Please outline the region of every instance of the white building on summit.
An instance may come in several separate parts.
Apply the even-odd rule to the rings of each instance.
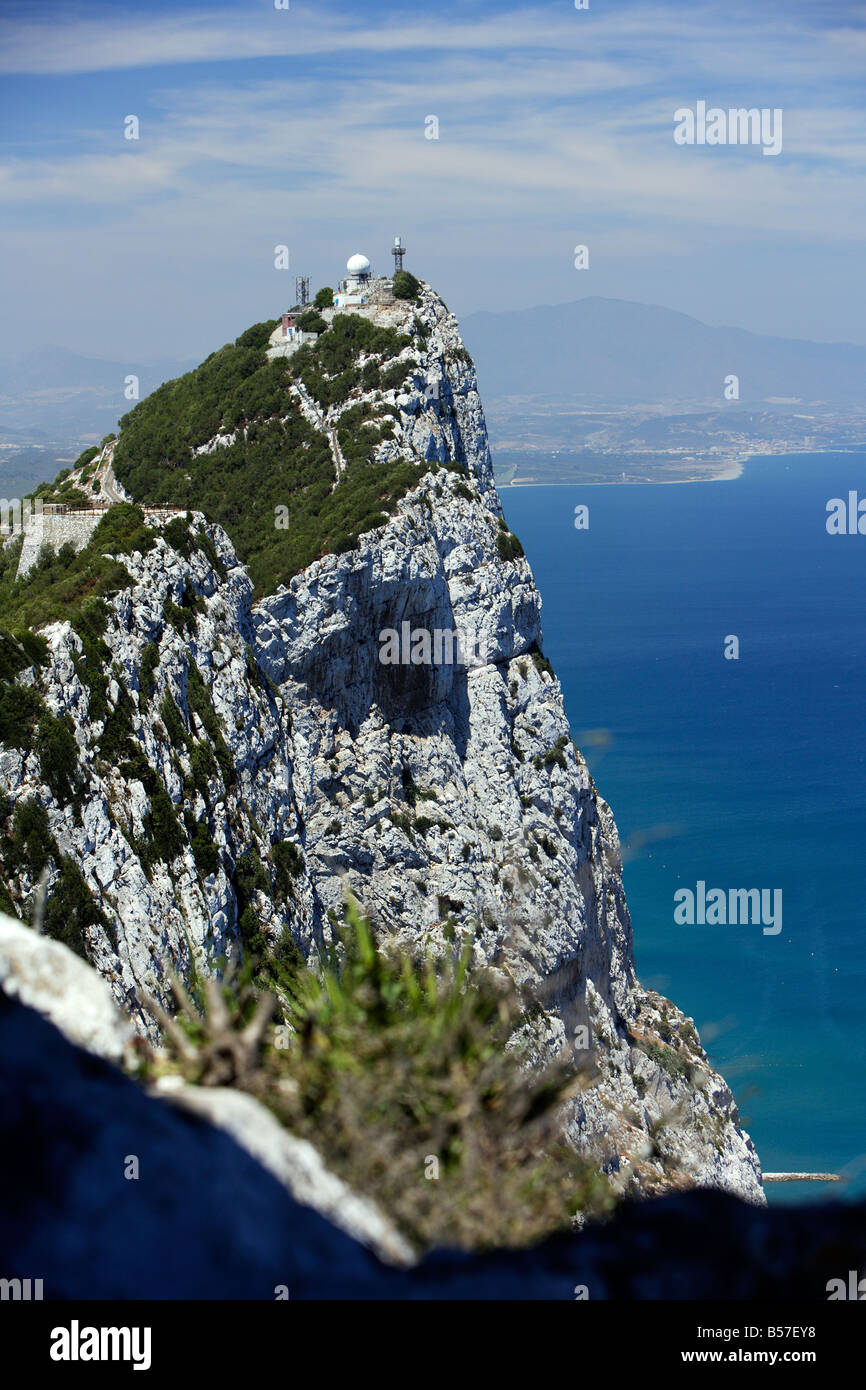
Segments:
[[[356,253],[349,258],[346,268],[348,273],[347,277],[339,282],[334,298],[334,304],[336,308],[358,307],[366,302],[372,276],[371,262],[364,254]]]
[[[283,313],[270,337],[267,352],[268,359],[292,356],[303,344],[315,342],[320,335],[315,326],[317,318],[329,326],[336,314],[347,312],[357,313],[385,326],[397,326],[405,316],[405,309],[394,297],[392,276],[374,275],[369,257],[361,253],[355,253],[346,261],[346,276],[339,281],[333,296],[333,304],[318,309],[304,298],[294,309]],[[395,272],[401,270],[405,250],[401,238],[397,237],[391,250],[395,263]],[[319,321],[318,330],[323,327]]]

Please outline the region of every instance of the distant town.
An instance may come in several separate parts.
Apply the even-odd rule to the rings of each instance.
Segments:
[[[486,411],[498,485],[661,483],[728,480],[740,476],[744,462],[752,456],[856,450],[866,448],[866,410],[787,402],[766,402],[762,407],[675,402],[654,406],[593,403],[584,405],[534,397],[491,400]]]

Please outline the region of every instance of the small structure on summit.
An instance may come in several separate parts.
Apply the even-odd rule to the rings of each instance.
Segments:
[[[361,253],[356,253],[349,258],[346,267],[348,274],[338,285],[334,298],[334,306],[339,308],[362,306],[366,301],[372,275],[372,268],[369,259]]]
[[[350,256],[346,264],[346,274],[338,283],[332,305],[324,303],[313,312],[309,303],[309,277],[298,277],[296,281],[297,301],[294,309],[284,312],[270,336],[267,351],[268,359],[292,356],[303,344],[315,342],[323,328],[322,319],[327,326],[338,313],[353,312],[388,326],[399,323],[406,312],[395,299],[392,276],[375,275],[369,258],[361,252]],[[396,236],[390,251],[394,259],[394,274],[403,269],[403,258],[406,253],[401,237]]]

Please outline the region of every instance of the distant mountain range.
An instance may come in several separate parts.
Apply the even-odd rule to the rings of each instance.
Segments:
[[[464,340],[476,363],[481,393],[485,402],[508,396],[527,396],[626,404],[724,401],[724,379],[733,373],[739,380],[739,400],[753,403],[780,398],[832,404],[866,404],[866,347],[841,343],[827,344],[765,336],[730,327],[711,327],[692,317],[663,307],[607,298],[589,297],[569,303],[516,311],[475,313],[462,319]]]
[[[83,355],[50,344],[13,361],[0,362],[0,429],[5,437],[23,435],[28,440],[68,438],[75,441],[83,434],[100,437],[116,428],[116,420],[135,404],[124,397],[125,379],[131,374],[138,376],[141,397],[149,394],[157,385],[188,370],[195,363],[171,359],[117,362]]]
[[[554,449],[577,446],[585,430],[559,416],[587,406],[673,408],[701,406],[724,410],[731,424],[738,425],[724,396],[725,378],[737,375],[741,410],[774,400],[780,416],[792,422],[803,406],[820,405],[825,413],[866,407],[866,347],[763,336],[735,328],[709,326],[685,314],[662,307],[609,298],[589,297],[565,304],[468,316],[463,322],[464,340],[474,359],[496,453],[502,464],[507,447]],[[116,428],[118,419],[132,407],[123,394],[127,375],[138,375],[141,398],[196,364],[188,360],[111,361],[50,345],[12,362],[0,362],[0,492],[19,491],[54,473],[68,459]],[[618,455],[652,446],[646,429],[641,430],[645,443],[622,440]],[[787,438],[791,430],[779,420],[778,436]]]
[[[733,373],[739,378],[739,400],[752,403],[775,399],[845,405],[866,404],[866,346],[827,344],[759,335],[732,327],[711,327],[685,314],[662,307],[609,298],[589,297],[569,303],[515,311],[475,313],[462,320],[465,341],[476,363],[482,396],[487,404],[504,397],[519,396],[617,404],[677,402],[711,403],[724,401],[724,379]],[[195,365],[191,360],[112,361],[79,354],[57,346],[47,346],[12,362],[0,362],[0,429],[7,440],[19,433],[30,442],[103,436],[131,406],[123,391],[128,374],[139,376],[141,397]]]

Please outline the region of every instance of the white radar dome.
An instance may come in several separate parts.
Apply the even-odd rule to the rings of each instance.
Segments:
[[[371,268],[371,264],[368,258],[362,254],[355,254],[350,257],[347,263],[347,269],[350,274],[357,275],[368,273]]]

